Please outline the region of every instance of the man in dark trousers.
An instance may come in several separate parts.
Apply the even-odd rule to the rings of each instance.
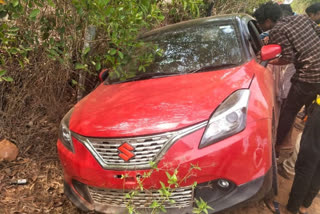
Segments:
[[[303,105],[308,104],[315,100],[316,96],[320,91],[320,27],[306,15],[290,16],[282,18],[282,14],[280,6],[277,3],[269,2],[262,5],[255,11],[254,15],[263,31],[270,30],[270,37],[269,44],[279,44],[282,48],[282,57],[273,61],[272,64],[283,65],[294,63],[296,71],[291,80],[292,84],[286,101],[280,115],[277,133],[276,146],[276,150],[279,151],[284,140],[292,125],[296,115]],[[320,161],[320,150],[314,148],[317,143],[320,149],[319,135],[320,129],[318,132],[318,139],[312,139],[317,136],[309,134],[320,127],[313,127],[320,121],[311,121],[306,128],[302,144],[309,149],[304,149],[299,154],[300,163],[296,166],[296,173],[295,180],[287,207],[284,213],[298,213],[301,206],[300,212],[304,213],[303,207],[307,205],[306,201],[313,183],[312,179],[315,175],[320,181],[320,177],[314,172],[315,168],[311,168],[309,164],[316,164],[315,160],[319,157]],[[312,115],[313,120],[319,120],[319,115]],[[310,142],[304,143],[312,138]],[[312,153],[306,152],[311,150]]]
[[[307,209],[311,206],[313,200],[317,195],[320,189],[320,96],[319,94],[317,98],[312,105],[312,110],[308,118],[301,140],[300,145],[300,149],[296,163],[295,168],[295,175],[294,180],[290,194],[289,200],[287,205],[287,209],[292,213],[300,212],[298,213],[307,213]],[[320,90],[318,93],[320,94]]]
[[[297,159],[297,155],[299,151],[300,143],[300,139],[299,141],[297,140],[295,144],[293,154],[288,158],[284,160],[282,164],[278,166],[278,173],[283,177],[287,179],[293,179],[294,174],[294,169],[295,163]],[[308,16],[320,26],[320,3],[315,3],[307,7],[305,11]],[[305,116],[306,110],[309,108],[305,107],[303,112],[300,113],[300,117],[303,119],[307,118]],[[296,127],[292,128],[295,129]],[[290,10],[289,13],[291,13]],[[281,4],[280,7],[282,6]]]

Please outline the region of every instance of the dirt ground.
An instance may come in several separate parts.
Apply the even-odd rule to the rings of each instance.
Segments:
[[[228,212],[224,212],[223,214],[268,214],[272,213],[265,205],[263,201],[258,202],[250,204],[246,207],[232,211]],[[288,200],[290,189],[291,189],[292,181],[287,180],[278,175],[279,187],[279,195],[274,199],[280,203],[281,204],[285,206]],[[308,211],[309,214],[320,214],[320,195],[318,195],[314,202]]]
[[[41,213],[48,213],[56,214],[61,213],[72,214],[83,213],[75,208],[67,198],[63,195],[62,173],[58,159],[54,157],[42,161],[30,159],[20,159],[11,163],[0,163],[0,214]],[[250,204],[246,207],[223,213],[225,214],[267,214],[271,213],[261,200],[260,202]],[[286,180],[278,175],[279,181],[280,192],[276,199],[282,204],[285,205],[288,199],[288,195],[293,181]],[[320,194],[315,200],[309,212],[312,214],[320,214]],[[20,179],[23,178],[29,179],[27,185],[15,185],[10,183],[16,179]]]

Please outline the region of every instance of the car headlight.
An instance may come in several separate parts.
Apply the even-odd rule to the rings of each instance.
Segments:
[[[248,104],[250,93],[250,89],[241,89],[231,94],[215,111],[209,120],[205,131],[203,135],[200,143],[199,148],[202,148],[222,140],[228,137],[238,133],[245,129],[246,125],[247,113]]]
[[[59,133],[59,138],[64,146],[71,151],[74,152],[73,144],[72,140],[72,136],[71,132],[69,128],[69,123],[70,119],[73,109],[73,107],[63,118],[60,124]]]

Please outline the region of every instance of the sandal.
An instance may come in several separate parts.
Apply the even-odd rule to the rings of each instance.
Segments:
[[[271,205],[269,200],[269,203],[268,201],[264,201],[265,204],[270,211],[275,214],[281,214],[280,211],[280,204],[277,202],[276,201],[272,201],[273,208]]]

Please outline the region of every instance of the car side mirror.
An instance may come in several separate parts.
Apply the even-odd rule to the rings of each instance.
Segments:
[[[262,61],[266,61],[271,60],[277,58],[281,56],[282,49],[280,45],[272,44],[268,45],[266,45],[261,48],[261,59]]]
[[[101,70],[101,71],[99,75],[99,78],[102,83],[109,75],[109,70],[108,69],[105,69]]]

